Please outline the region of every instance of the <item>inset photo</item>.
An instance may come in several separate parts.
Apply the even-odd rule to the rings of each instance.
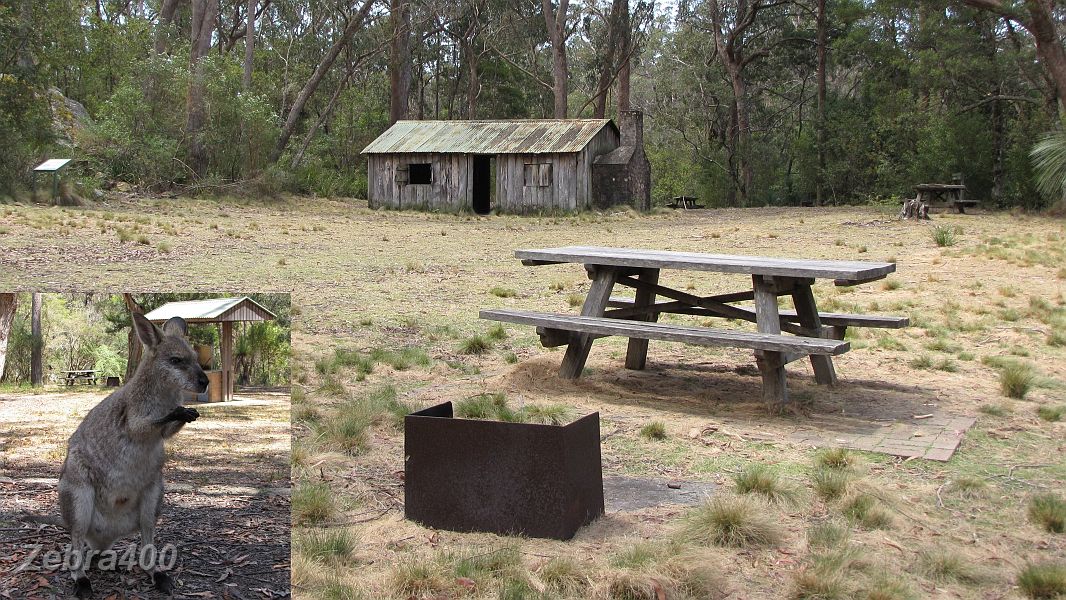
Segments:
[[[277,598],[290,596],[290,394],[291,348],[290,295],[286,293],[18,293],[0,293],[0,518],[0,596],[22,598]]]

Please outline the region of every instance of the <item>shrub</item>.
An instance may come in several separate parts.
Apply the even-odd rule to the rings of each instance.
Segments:
[[[767,507],[763,504],[742,496],[715,496],[683,517],[679,534],[684,541],[696,544],[734,547],[773,546],[779,544],[782,538],[782,534],[778,526],[767,513]]]
[[[1040,526],[1047,531],[1053,533],[1066,533],[1066,502],[1059,495],[1049,492],[1036,494],[1030,498],[1027,512],[1030,521]]]

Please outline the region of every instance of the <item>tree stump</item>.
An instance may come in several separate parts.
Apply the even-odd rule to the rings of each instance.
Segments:
[[[929,208],[928,204],[922,201],[920,197],[905,200],[899,214],[899,219],[903,220],[908,219],[915,219],[919,220],[924,219],[929,220],[928,212]]]

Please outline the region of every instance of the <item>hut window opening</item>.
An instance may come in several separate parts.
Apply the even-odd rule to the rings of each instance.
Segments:
[[[548,187],[552,185],[552,163],[532,163],[524,165],[524,187]]]
[[[422,184],[427,185],[432,183],[432,169],[430,163],[410,163],[408,166],[408,170],[409,184]]]

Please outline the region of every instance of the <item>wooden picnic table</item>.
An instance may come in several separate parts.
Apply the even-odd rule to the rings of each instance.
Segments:
[[[914,186],[918,203],[933,207],[953,207],[961,214],[965,214],[965,206],[972,206],[977,204],[976,200],[964,198],[966,186],[959,184],[919,184]]]
[[[644,369],[649,339],[676,341],[709,346],[725,346],[753,349],[763,379],[763,399],[778,406],[788,402],[784,365],[805,356],[810,358],[818,384],[835,384],[836,378],[832,357],[850,349],[843,336],[848,326],[897,328],[909,325],[907,317],[819,313],[812,288],[816,279],[833,279],[836,285],[848,286],[880,279],[895,271],[894,263],[794,259],[599,247],[572,246],[559,248],[519,250],[514,253],[526,266],[572,263],[583,264],[592,283],[579,316],[504,309],[481,311],[481,318],[537,326],[544,346],[568,345],[559,373],[564,378],[578,378],[585,364],[594,339],[610,335],[629,337],[625,367],[632,369]],[[701,296],[659,285],[659,274],[662,269],[673,269],[750,275],[752,287],[729,293]],[[755,323],[758,332],[655,323],[662,312],[742,320]],[[636,289],[634,298],[611,298],[615,284]],[[796,310],[778,310],[778,296],[791,296]],[[754,307],[735,304],[753,300]],[[656,302],[657,295],[670,301]]]
[[[82,381],[87,384],[96,385],[97,381],[97,370],[68,370],[63,372],[66,385],[71,386],[80,381]]]
[[[692,209],[703,208],[703,205],[698,204],[698,197],[690,196],[675,196],[672,203],[666,205],[671,208],[677,208]]]

